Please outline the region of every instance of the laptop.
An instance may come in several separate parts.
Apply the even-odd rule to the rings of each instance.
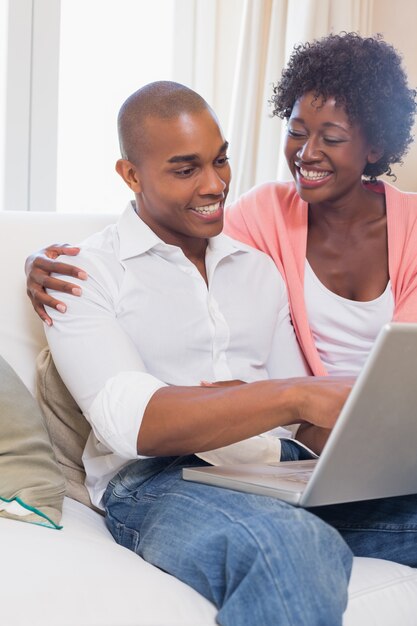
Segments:
[[[183,469],[183,479],[232,489],[274,497],[302,507],[310,507],[417,493],[417,324],[389,323],[382,328],[363,368],[359,375],[319,458],[305,461],[281,462],[253,465],[248,464],[187,468]]]

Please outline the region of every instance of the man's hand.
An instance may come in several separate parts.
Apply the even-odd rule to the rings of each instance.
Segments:
[[[74,284],[51,277],[51,273],[55,273],[75,277],[82,280],[87,280],[87,273],[75,266],[56,261],[57,257],[61,255],[76,256],[80,250],[78,247],[72,247],[67,244],[53,244],[31,255],[26,259],[25,266],[25,270],[27,277],[27,293],[36,312],[43,321],[48,325],[52,325],[52,321],[46,312],[44,307],[49,306],[63,313],[67,310],[64,303],[48,295],[46,291],[47,288],[78,296],[82,294],[79,286]]]
[[[295,392],[298,396],[298,400],[296,403],[298,414],[298,422],[307,422],[323,429],[332,429],[355,381],[355,377],[344,377],[329,376],[325,377],[314,377],[299,379],[302,382],[300,386],[296,385]],[[294,379],[289,379],[289,382],[294,381]]]
[[[338,377],[334,376],[316,377],[311,376],[297,379],[293,378],[277,381],[280,386],[284,385],[292,396],[293,404],[298,417],[294,422],[302,424],[298,431],[297,438],[316,452],[320,452],[330,433],[355,381],[355,377]],[[229,381],[217,381],[213,382],[201,381],[200,386],[210,388],[223,388],[234,387],[246,384],[242,380],[231,380]]]

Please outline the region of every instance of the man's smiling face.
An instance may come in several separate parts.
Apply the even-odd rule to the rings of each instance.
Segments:
[[[230,168],[227,157],[227,143],[214,116],[208,108],[197,112],[185,113],[171,119],[162,119],[154,116],[147,119],[145,128],[146,142],[137,159],[133,155],[130,159],[134,166],[136,183],[130,186],[136,195],[137,213],[146,224],[165,242],[182,247],[190,238],[205,239],[219,234],[223,226],[224,203],[227,195],[231,176]]]

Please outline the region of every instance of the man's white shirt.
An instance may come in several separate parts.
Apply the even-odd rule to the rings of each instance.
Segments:
[[[88,272],[88,281],[78,281],[83,291],[82,297],[58,294],[68,307],[65,316],[49,309],[54,325],[46,330],[53,358],[63,380],[93,428],[83,455],[89,492],[93,503],[98,506],[110,478],[123,466],[137,458],[137,438],[144,411],[153,394],[164,385],[200,386],[200,382],[239,379],[246,382],[306,375],[308,370],[296,340],[290,320],[285,284],[273,262],[268,256],[224,235],[210,239],[206,254],[207,285],[194,264],[185,256],[180,248],[164,243],[136,214],[131,203],[118,221],[84,241],[76,264]],[[264,462],[280,459],[279,434],[289,434],[281,428],[262,435],[215,451],[198,454],[212,464],[238,462]]]

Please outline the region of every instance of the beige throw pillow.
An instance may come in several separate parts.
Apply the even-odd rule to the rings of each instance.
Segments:
[[[61,528],[60,524],[65,487],[64,478],[55,457],[42,415],[35,400],[17,375],[4,359],[0,356],[0,517],[6,517],[54,528]]]
[[[92,504],[85,486],[85,472],[82,460],[82,454],[91,428],[75,401],[65,386],[55,366],[49,349],[45,348],[37,357],[37,393],[38,401],[44,414],[47,428],[51,439],[54,452],[63,472],[66,482],[66,495],[98,511]]]

